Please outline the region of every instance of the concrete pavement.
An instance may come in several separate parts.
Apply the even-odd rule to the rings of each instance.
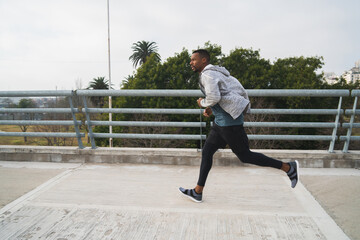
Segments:
[[[335,239],[350,239],[301,183],[293,190],[290,186],[290,182],[285,174],[275,169],[251,167],[214,167],[210,173],[204,194],[203,203],[197,204],[181,196],[176,189],[180,186],[191,188],[196,183],[199,167],[193,166],[128,164],[79,164],[19,162],[0,162],[0,188],[12,174],[23,176],[35,169],[39,177],[43,174],[47,174],[42,184],[31,184],[32,179],[36,179],[35,175],[26,179],[29,192],[0,208],[0,239]],[[360,175],[358,170],[346,168],[346,174]],[[303,169],[305,175],[311,176],[313,169]],[[0,199],[8,193],[0,190]],[[20,177],[17,181],[22,181]]]

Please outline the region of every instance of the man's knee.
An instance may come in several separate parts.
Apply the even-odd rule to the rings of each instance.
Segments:
[[[212,155],[217,151],[218,147],[214,144],[210,143],[206,143],[203,149],[202,150],[202,156],[207,156]]]
[[[251,151],[238,151],[233,153],[235,153],[235,154],[241,162],[245,163],[249,163],[253,162],[251,160]]]

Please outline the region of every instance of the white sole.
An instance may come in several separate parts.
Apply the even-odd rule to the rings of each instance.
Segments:
[[[186,197],[197,203],[201,203],[202,201],[203,200],[199,201],[193,198],[192,197],[185,194],[179,189],[178,189],[182,196]]]
[[[296,160],[295,159],[296,164],[297,178],[297,183],[301,182],[300,181],[299,166],[299,162]]]

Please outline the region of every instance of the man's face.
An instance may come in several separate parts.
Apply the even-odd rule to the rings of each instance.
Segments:
[[[193,55],[192,53],[190,64],[191,67],[194,72],[201,72],[204,68],[206,65],[206,59],[200,57],[199,53],[194,53]]]

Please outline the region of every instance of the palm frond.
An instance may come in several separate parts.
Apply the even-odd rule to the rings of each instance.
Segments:
[[[141,65],[145,63],[148,57],[154,54],[157,61],[161,61],[161,58],[157,51],[158,51],[158,47],[155,42],[149,42],[142,40],[144,41],[139,41],[135,43],[134,42],[132,47],[133,53],[129,58],[133,63],[134,68],[135,67],[139,64]]]

